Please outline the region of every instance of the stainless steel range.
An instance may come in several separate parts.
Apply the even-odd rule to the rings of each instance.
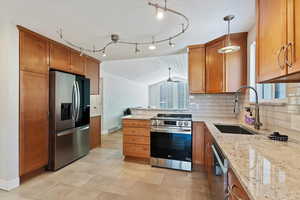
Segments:
[[[150,162],[152,166],[168,168],[188,171],[192,171],[192,114],[158,114],[157,117],[151,118],[151,158]]]

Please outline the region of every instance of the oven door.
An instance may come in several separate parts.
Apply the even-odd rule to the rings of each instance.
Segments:
[[[162,158],[166,159],[184,161],[191,162],[192,158],[192,137],[191,133],[183,130],[178,131],[178,130],[173,132],[165,131],[151,130],[151,157],[156,158]]]

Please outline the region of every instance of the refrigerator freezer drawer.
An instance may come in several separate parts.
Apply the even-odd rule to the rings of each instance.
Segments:
[[[51,158],[52,164],[49,166],[51,170],[57,170],[82,157],[88,154],[90,149],[89,142],[89,125],[85,126],[71,129],[57,133],[55,137],[55,143],[53,157]]]

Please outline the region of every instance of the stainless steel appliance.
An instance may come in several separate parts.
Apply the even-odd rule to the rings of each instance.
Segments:
[[[228,161],[222,153],[217,144],[212,144],[211,148],[212,148],[213,159],[213,163],[212,172],[208,172],[213,174],[212,175],[212,186],[211,188],[212,192],[211,192],[213,200],[224,200],[228,198],[228,190],[227,192],[228,184],[227,176],[228,170]]]
[[[192,114],[158,114],[157,117],[151,118],[151,132],[150,136],[151,150],[151,157],[150,162],[152,166],[160,167],[169,168],[188,171],[192,171]]]
[[[50,125],[49,129],[50,141],[50,156],[48,168],[51,170],[56,170],[65,166],[75,160],[89,153],[89,134],[90,112],[90,80],[80,76],[57,71],[50,71],[50,96],[49,94],[50,102]]]

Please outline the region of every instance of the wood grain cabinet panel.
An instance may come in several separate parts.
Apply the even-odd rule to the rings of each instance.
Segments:
[[[227,54],[225,54],[225,92],[230,93],[235,92],[243,85],[247,85],[247,37],[248,33],[241,33],[235,36],[233,35],[231,38],[232,45],[235,45],[240,46],[240,50],[236,52]]]
[[[99,72],[100,68],[100,63],[94,59],[88,58],[86,60],[86,77],[90,79],[90,91],[92,95],[98,95],[99,93],[99,78],[100,76]]]
[[[71,68],[73,73],[81,75],[85,75],[86,61],[86,57],[84,56],[80,56],[80,53],[75,51],[71,50]]]
[[[298,0],[287,0],[288,2],[288,25],[287,23],[288,31],[288,41],[287,52],[288,58],[287,56],[288,66],[288,74],[291,74],[296,72],[300,72],[300,1]]]
[[[132,144],[124,143],[123,148],[123,154],[126,156],[128,156],[140,158],[150,158],[150,147],[149,145],[137,144]]]
[[[229,200],[250,200],[250,199],[248,195],[242,186],[238,179],[234,173],[231,168],[228,171],[228,182],[229,192]]]
[[[60,70],[66,72],[72,72],[71,65],[71,50],[68,48],[60,44],[55,42],[51,42],[50,45],[50,68],[57,69],[55,70]]]
[[[200,122],[193,122],[193,160],[193,164],[200,165],[204,165],[204,161],[205,145],[204,137],[205,135],[204,127],[204,123]]]
[[[206,48],[206,92],[209,93],[221,93],[225,92],[224,84],[225,84],[224,76],[225,74],[225,59],[224,54],[219,54],[217,50],[225,46],[223,41],[219,41],[219,42],[211,44],[209,44]]]
[[[208,172],[208,180],[209,186],[211,189],[212,181],[212,174],[214,173],[213,170],[213,165],[214,159],[212,153],[211,145],[213,144],[213,139],[209,130],[208,130],[206,126],[204,129],[205,130],[205,134],[204,138],[205,142],[205,158],[204,156],[205,162],[205,166],[204,164],[207,174]]]
[[[90,120],[90,147],[91,149],[99,147],[101,144],[101,117],[99,116],[95,117],[91,117]]]
[[[287,71],[284,61],[285,59],[285,55],[283,47],[287,44],[287,34],[286,30],[287,22],[287,0],[257,0],[257,13],[258,11],[257,20],[258,18],[257,27],[257,71],[258,81],[262,82],[281,76],[285,75]]]
[[[36,34],[26,31],[22,30],[21,29],[19,33],[20,41],[20,70],[38,73],[42,73],[44,74],[48,73],[49,67],[48,68],[49,62],[49,50],[48,41],[44,38],[41,37]]]
[[[48,146],[49,142],[48,127],[49,129],[48,123],[49,105],[48,101],[49,87],[49,81],[48,74],[43,74],[21,71],[20,74],[20,176],[30,172],[34,171],[47,165],[48,163]]]
[[[149,159],[150,157],[150,120],[140,120],[128,119],[124,119],[122,123],[123,125],[123,155],[126,156]]]
[[[205,93],[205,46],[203,45],[204,46],[193,48],[189,48],[188,60],[189,72],[189,90],[191,94],[198,94]]]

